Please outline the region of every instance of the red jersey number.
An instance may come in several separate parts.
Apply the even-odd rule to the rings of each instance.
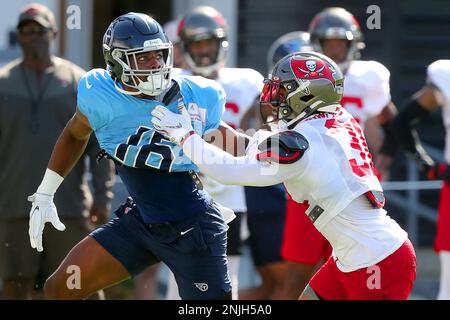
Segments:
[[[350,159],[349,162],[353,172],[358,176],[362,177],[368,175],[374,175],[374,166],[372,162],[372,156],[369,151],[367,143],[361,130],[356,120],[355,119],[351,119],[350,123],[341,123],[335,119],[330,119],[325,122],[325,126],[329,129],[338,132],[342,130],[346,130],[349,135],[351,136],[350,147],[355,150],[359,151],[359,157]]]

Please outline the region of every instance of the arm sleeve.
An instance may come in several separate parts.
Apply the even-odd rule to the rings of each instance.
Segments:
[[[296,169],[297,163],[285,165],[281,164],[259,161],[254,157],[249,155],[242,157],[235,157],[218,148],[213,145],[206,143],[200,136],[195,134],[190,137],[183,145],[183,151],[199,168],[205,174],[223,184],[232,185],[258,186],[260,187],[274,185],[282,182],[292,177],[296,174]]]

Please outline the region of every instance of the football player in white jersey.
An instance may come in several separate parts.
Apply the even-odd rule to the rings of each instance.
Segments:
[[[162,105],[152,111],[152,122],[156,129],[181,146],[185,154],[206,174],[225,184],[265,186],[283,182],[295,202],[309,202],[309,208],[305,214],[333,247],[333,254],[311,280],[301,295],[300,299],[408,299],[416,274],[416,259],[414,249],[405,232],[384,210],[384,197],[381,185],[374,173],[374,168],[363,132],[356,121],[340,104],[343,92],[344,77],[338,66],[330,58],[318,53],[308,52],[289,55],[278,62],[266,80],[260,98],[261,115],[265,122],[271,122],[276,131],[271,133],[258,130],[246,151],[246,156],[235,157],[207,143],[192,130],[190,115],[184,106],[179,106],[180,113],[173,113]]]
[[[183,16],[179,23],[178,32],[179,42],[187,69],[178,71],[182,73],[198,75],[215,80],[224,88],[226,95],[225,111],[221,120],[231,127],[238,130],[241,126],[241,122],[249,110],[256,106],[263,83],[263,76],[255,70],[247,68],[225,68],[228,47],[227,34],[227,24],[221,13],[212,7],[202,6],[195,8]],[[245,229],[241,230],[243,226],[242,221],[244,214],[247,210],[243,186],[228,186],[221,184],[209,177],[203,175],[202,179],[204,187],[215,200],[224,206],[233,209],[237,217],[229,224],[227,252],[233,291],[233,299],[238,299],[238,278],[239,262],[243,243],[242,236],[245,236]],[[177,297],[173,286],[174,282],[171,277],[167,299],[177,299]],[[208,137],[212,139],[226,139],[226,137]]]
[[[435,239],[434,248],[439,255],[441,268],[440,285],[438,296],[438,300],[450,300],[450,60],[438,60],[427,67],[427,81],[424,87],[413,95],[406,105],[400,112],[394,121],[393,126],[399,142],[409,156],[417,161],[422,170],[426,172],[428,178],[433,180],[438,179],[443,179],[443,184],[440,196],[439,210],[437,228],[437,234]],[[442,114],[445,128],[446,128],[446,141],[444,153],[445,163],[437,163],[430,157],[422,146],[418,135],[414,127],[439,108],[442,108]]]
[[[341,104],[356,120],[366,135],[370,150],[374,157],[377,174],[387,179],[392,157],[396,150],[395,140],[388,125],[395,116],[396,109],[391,100],[389,82],[390,73],[381,63],[374,61],[359,61],[360,50],[364,48],[363,37],[358,23],[351,13],[342,8],[330,7],[318,13],[312,20],[309,27],[310,38],[311,44],[315,51],[320,52],[334,60],[339,66],[345,75],[345,81],[344,92]],[[308,205],[288,199],[285,234],[282,251],[283,257],[290,262],[289,271],[292,281],[286,282],[286,298],[298,297],[298,290],[306,285],[313,272],[328,258],[331,252],[331,247],[324,237],[319,234],[305,216],[297,213],[308,210]],[[380,126],[384,129],[385,143],[381,145],[383,138]],[[299,227],[306,231],[302,233],[296,232]]]

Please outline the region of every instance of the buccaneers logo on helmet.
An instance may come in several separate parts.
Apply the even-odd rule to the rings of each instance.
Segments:
[[[322,61],[318,59],[314,59],[302,60],[292,59],[291,66],[294,73],[298,78],[311,80],[313,79],[326,78],[335,85],[335,80],[333,76],[335,70],[327,64]]]

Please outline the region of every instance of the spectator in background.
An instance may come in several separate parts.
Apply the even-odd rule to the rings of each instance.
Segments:
[[[23,53],[22,57],[9,63],[0,70],[0,152],[2,160],[0,171],[0,277],[3,282],[3,291],[0,297],[8,299],[27,299],[38,297],[33,294],[39,279],[44,279],[54,272],[64,257],[74,245],[88,234],[90,225],[103,224],[108,219],[115,175],[111,164],[108,160],[97,166],[95,159],[100,147],[94,137],[90,142],[83,156],[89,158],[94,192],[92,197],[84,174],[87,170],[85,161],[80,161],[73,169],[55,199],[56,205],[67,229],[64,234],[47,227],[42,238],[47,250],[44,254],[37,252],[30,247],[28,233],[30,204],[26,200],[41,179],[54,145],[65,125],[75,111],[78,81],[85,72],[75,64],[50,54],[50,47],[57,34],[57,28],[53,13],[45,6],[38,4],[30,4],[21,10],[17,27],[19,44]]]

